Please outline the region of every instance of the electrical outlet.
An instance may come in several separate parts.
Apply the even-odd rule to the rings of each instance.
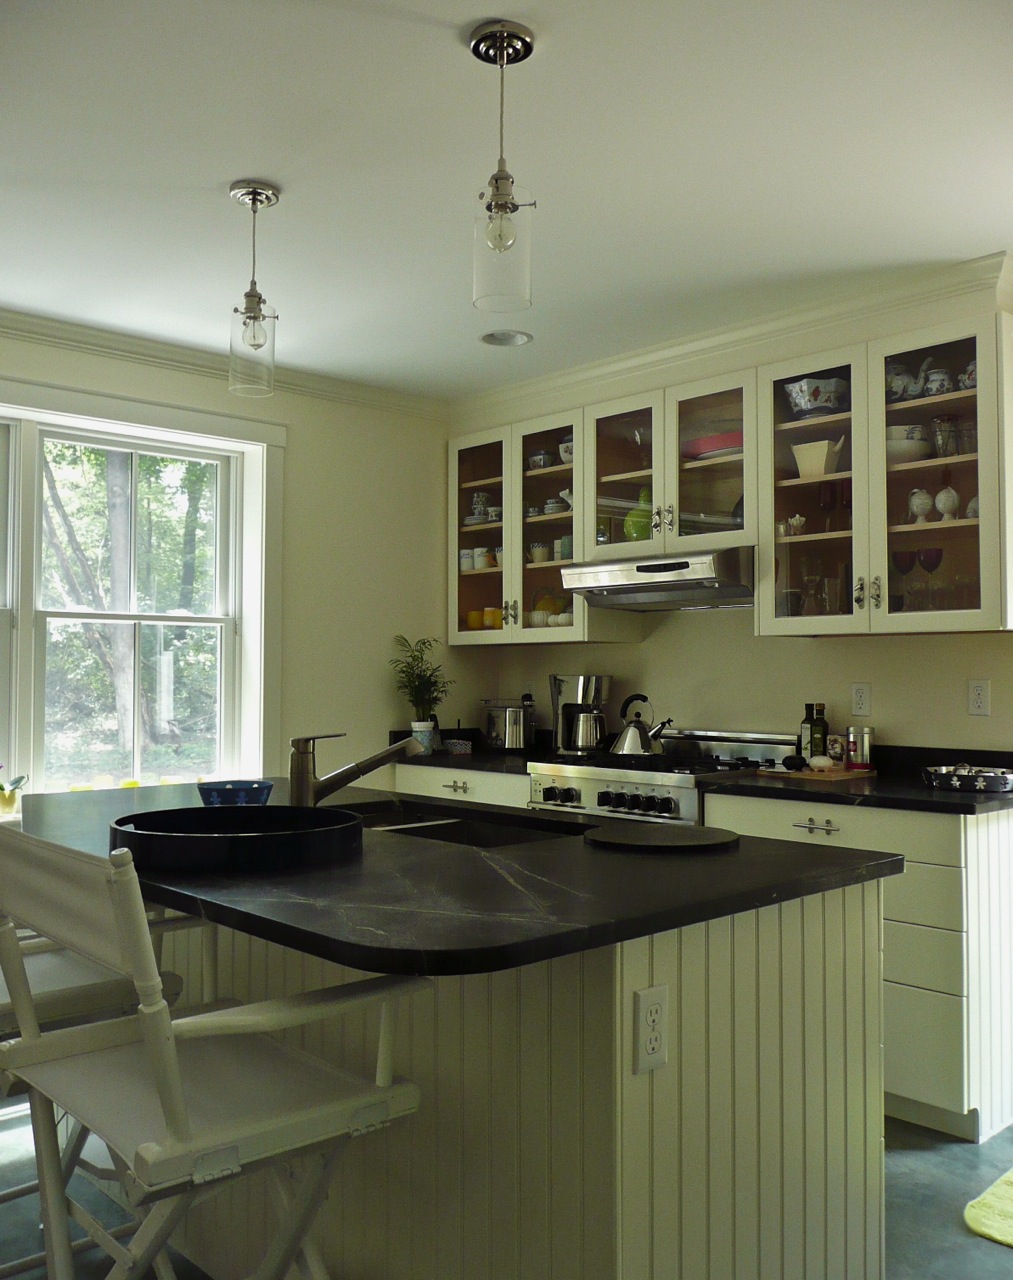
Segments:
[[[634,992],[634,1074],[641,1074],[667,1064],[668,1044],[668,989],[666,983]]]
[[[990,681],[986,679],[969,679],[968,684],[968,715],[990,716]]]
[[[871,684],[863,682],[852,683],[852,702],[851,711],[854,716],[871,716]]]

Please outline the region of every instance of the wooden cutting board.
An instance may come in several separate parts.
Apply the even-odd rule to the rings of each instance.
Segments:
[[[777,777],[794,781],[809,782],[856,781],[876,776],[876,770],[848,770],[843,765],[823,770],[806,770],[793,772],[782,769],[773,769],[760,767],[757,771],[758,776]]]
[[[630,852],[654,853],[677,852],[694,853],[715,851],[737,847],[739,839],[738,834],[725,829],[702,827],[687,823],[667,825],[642,822],[617,822],[587,830],[584,836],[585,843]]]

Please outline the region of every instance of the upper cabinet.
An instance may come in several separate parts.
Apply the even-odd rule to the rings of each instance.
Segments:
[[[584,411],[588,445],[588,474],[592,477],[593,499],[589,504],[584,528],[588,559],[638,558],[701,549],[712,550],[756,542],[755,464],[756,378],[753,370],[671,387],[660,393],[592,406]]]
[[[927,329],[767,367],[760,371],[758,628],[765,634],[805,634],[973,630],[1001,626],[997,382],[993,318],[986,317],[979,326]]]
[[[643,630],[641,620],[625,615],[590,616],[585,601],[562,587],[561,568],[584,557],[585,451],[583,418],[579,411],[575,414],[557,414],[451,441],[448,498],[449,551],[448,636],[453,644],[543,643],[590,639],[636,639]]]

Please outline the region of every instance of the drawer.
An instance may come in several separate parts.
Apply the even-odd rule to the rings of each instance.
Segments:
[[[958,996],[967,996],[965,945],[966,935],[957,932],[886,920],[883,927],[883,948],[884,980]]]
[[[400,794],[424,796],[442,799],[453,798],[471,802],[526,808],[529,797],[529,779],[527,774],[511,774],[491,773],[475,770],[398,764],[395,768],[395,789]]]
[[[920,863],[908,862],[902,875],[887,878],[883,883],[883,919],[961,932],[966,929],[963,872],[957,868]]]
[[[963,825],[960,816],[822,803],[816,797],[812,802],[704,793],[704,820],[707,825],[726,827],[739,833],[809,842],[817,848],[830,842],[864,850],[901,854],[909,860],[955,867],[963,866]],[[818,830],[811,833],[806,829],[811,818]],[[827,822],[833,830],[828,836],[824,828]]]
[[[965,1025],[967,1001],[963,998],[885,981],[884,986],[884,1085],[887,1092],[960,1114],[969,1110],[965,1060]]]

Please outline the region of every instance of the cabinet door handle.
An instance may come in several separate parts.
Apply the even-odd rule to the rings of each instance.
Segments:
[[[829,819],[825,820],[824,825],[819,825],[813,817],[810,817],[806,823],[797,822],[792,824],[792,827],[804,830],[810,834],[823,833],[829,838],[832,833],[840,832],[840,827],[832,826]]]
[[[516,624],[519,619],[519,609],[517,599],[511,602],[510,611],[510,621]]]
[[[662,510],[659,505],[652,510],[651,526],[653,533],[660,533],[662,528]]]
[[[674,531],[675,523],[674,506],[670,504],[665,509],[665,527],[667,531]]]
[[[511,620],[510,611],[510,604],[509,600],[505,599],[502,606],[502,620],[504,626],[509,625]]]
[[[458,792],[467,793],[469,789],[469,785],[466,780],[460,782],[456,779],[450,784],[442,784],[443,789],[449,789],[456,793]]]
[[[871,588],[870,592],[873,605],[876,609],[881,608],[881,578],[877,574],[871,581]]]
[[[854,602],[860,608],[864,608],[865,602],[865,579],[861,576],[857,578],[854,593]]]

